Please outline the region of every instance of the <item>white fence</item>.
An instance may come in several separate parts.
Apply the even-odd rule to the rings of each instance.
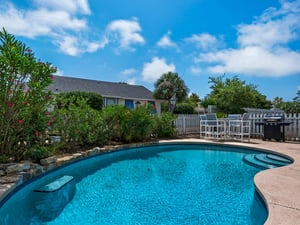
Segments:
[[[182,135],[195,134],[200,132],[200,119],[199,115],[195,114],[179,114],[175,120],[174,119],[174,124],[176,128],[176,131],[178,135]]]
[[[174,120],[174,124],[176,128],[177,134],[180,135],[199,134],[200,130],[200,119],[199,115],[195,114],[181,114],[177,116],[178,117]],[[290,122],[291,124],[287,126],[285,126],[285,138],[288,140],[300,140],[300,113],[298,114],[285,114],[285,120],[286,122]],[[265,115],[266,114],[259,113],[254,113],[250,114],[249,119],[251,122],[251,136],[254,137],[262,137],[263,135],[263,126],[255,125],[256,122],[262,122]]]

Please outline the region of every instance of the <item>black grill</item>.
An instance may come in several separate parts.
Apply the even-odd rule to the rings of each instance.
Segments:
[[[285,122],[284,117],[284,115],[272,116],[266,115],[263,120],[263,122],[259,122],[255,124],[258,125],[262,125],[263,127],[264,133],[263,140],[269,139],[268,140],[274,139],[277,141],[285,141],[285,131],[284,127],[290,125],[290,122]]]

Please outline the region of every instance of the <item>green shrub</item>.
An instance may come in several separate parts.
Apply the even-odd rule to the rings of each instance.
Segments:
[[[162,113],[167,112],[169,112],[169,107],[168,102],[162,102],[161,105],[161,111]]]
[[[194,109],[192,105],[188,103],[178,103],[175,108],[174,113],[177,114],[192,114],[194,113]]]
[[[56,96],[57,107],[67,107],[72,103],[78,106],[81,99],[86,99],[86,103],[92,108],[96,110],[101,110],[103,107],[103,98],[100,94],[89,92],[85,92],[75,91],[73,92],[69,92],[61,93]]]
[[[61,141],[65,144],[65,148],[72,148],[72,146],[96,146],[94,145],[102,146],[108,143],[111,139],[111,128],[107,124],[105,120],[102,116],[102,112],[94,109],[87,103],[87,99],[83,98],[78,98],[74,102],[74,96],[69,99],[67,98],[61,98],[59,102],[60,106],[69,105],[66,107],[56,107],[53,113],[54,119],[53,125],[50,131],[52,134],[61,135]]]
[[[165,138],[174,137],[175,135],[175,129],[173,123],[173,119],[174,121],[175,117],[172,113],[166,112],[168,113],[163,113],[159,115],[156,115],[153,120],[153,135],[158,138]]]
[[[0,163],[8,163],[9,161],[9,157],[7,155],[3,154],[1,155],[0,156]]]
[[[104,122],[108,128],[111,140],[116,141],[130,142],[135,141],[141,141],[145,140],[149,138],[152,132],[152,121],[151,108],[147,106],[142,106],[133,110],[128,108],[124,106],[117,105],[113,105],[106,108],[102,110],[102,118]]]
[[[49,157],[55,155],[55,151],[53,147],[51,146],[33,146],[29,151],[27,154],[27,155],[31,160],[35,162],[39,162],[41,159]]]
[[[145,106],[140,107],[130,111],[126,115],[121,122],[121,139],[126,142],[139,141],[143,141],[149,139],[151,135],[152,131],[152,121],[153,117],[151,115],[151,111],[149,107]]]
[[[15,161],[21,160],[24,156],[26,151],[33,145],[42,141],[46,134],[45,132],[50,122],[46,111],[51,103],[51,93],[46,88],[52,83],[52,75],[56,70],[51,63],[41,61],[36,59],[31,49],[21,42],[16,40],[14,36],[9,34],[3,29],[0,33],[0,113],[1,117],[0,122],[0,154],[9,157],[13,157]]]
[[[122,126],[123,122],[128,115],[131,114],[131,110],[124,106],[118,105],[112,105],[108,107],[107,107],[102,110],[101,115],[103,122],[107,128],[108,132],[108,136],[110,137],[112,141],[121,141],[123,137]]]

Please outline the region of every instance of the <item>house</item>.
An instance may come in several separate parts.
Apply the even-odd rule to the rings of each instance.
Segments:
[[[99,94],[103,96],[103,102],[105,107],[111,105],[115,104],[124,105],[129,108],[135,108],[145,104],[149,103],[153,105],[154,112],[159,113],[161,112],[161,104],[162,100],[158,100],[153,98],[152,92],[143,86],[139,85],[131,85],[126,83],[120,82],[110,82],[93,80],[78,78],[62,76],[53,76],[53,83],[48,88],[54,93],[70,92],[75,91],[87,92],[91,92]]]

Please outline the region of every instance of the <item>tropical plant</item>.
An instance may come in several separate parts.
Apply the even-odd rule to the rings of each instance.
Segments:
[[[0,154],[12,157],[16,160],[20,160],[24,156],[26,151],[33,145],[37,143],[44,144],[46,128],[51,124],[52,118],[47,110],[51,102],[51,93],[47,89],[53,79],[52,74],[57,70],[49,63],[45,63],[35,58],[31,49],[21,42],[17,40],[3,28],[0,32],[0,122]]]
[[[158,99],[163,99],[168,101],[168,107],[170,112],[171,110],[171,101],[172,97],[175,97],[177,102],[181,102],[185,100],[188,94],[189,90],[188,88],[182,79],[181,79],[177,73],[169,72],[164,74],[155,82],[155,89],[153,93],[153,96]]]

